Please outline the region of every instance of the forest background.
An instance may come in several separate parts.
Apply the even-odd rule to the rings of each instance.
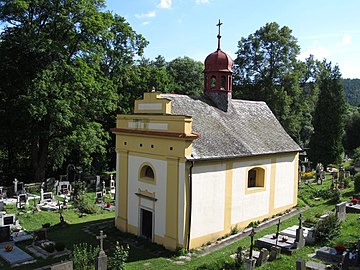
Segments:
[[[0,35],[0,183],[7,186],[16,178],[26,183],[43,181],[47,177],[64,174],[68,164],[75,164],[77,171],[84,175],[115,170],[114,138],[109,129],[115,126],[116,113],[132,113],[134,101],[153,89],[162,92],[200,96],[203,92],[203,63],[187,57],[180,57],[168,62],[161,54],[154,59],[148,59],[143,56],[144,48],[150,43],[140,34],[135,32],[123,17],[106,11],[104,0],[56,0],[52,1],[38,0],[0,0],[0,21],[4,26]],[[360,145],[360,79],[343,79],[339,67],[326,60],[318,61],[311,56],[303,61],[298,60],[300,48],[290,28],[270,22],[253,33],[239,40],[233,67],[233,98],[265,101],[288,133],[302,148],[306,149],[313,163],[338,164],[345,154],[351,155]]]

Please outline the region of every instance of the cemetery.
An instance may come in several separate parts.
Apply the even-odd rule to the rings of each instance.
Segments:
[[[158,245],[150,243],[145,240],[116,230],[113,222],[115,205],[112,189],[115,185],[113,176],[109,176],[107,182],[95,176],[85,194],[76,194],[76,188],[69,183],[57,185],[53,184],[39,185],[39,191],[28,193],[25,184],[21,189],[13,187],[14,197],[8,197],[3,186],[3,198],[0,202],[0,269],[34,269],[47,266],[51,269],[75,269],[76,264],[72,252],[79,243],[88,243],[99,249],[94,265],[94,269],[112,269],[107,266],[116,247],[116,241],[129,246],[129,253],[126,265],[127,269],[165,269],[231,269],[359,269],[359,253],[360,237],[357,233],[359,218],[358,212],[348,207],[357,207],[359,196],[354,193],[354,181],[351,177],[346,188],[328,171],[321,183],[316,180],[302,179],[299,183],[299,202],[297,208],[269,219],[253,223],[247,228],[239,228],[234,234],[202,247],[188,252],[179,251],[175,252],[169,251]],[[336,218],[343,229],[335,236],[327,241],[319,241],[318,224]],[[96,213],[81,213],[75,199],[84,196],[84,201],[98,209]],[[219,268],[210,268],[217,264]],[[340,194],[340,200],[335,199]]]

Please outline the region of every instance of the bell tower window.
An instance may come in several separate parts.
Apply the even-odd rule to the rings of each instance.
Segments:
[[[214,76],[211,76],[210,85],[211,88],[215,88],[216,86],[216,76],[212,75]]]
[[[226,85],[226,77],[225,76],[221,76],[221,89],[225,89]]]

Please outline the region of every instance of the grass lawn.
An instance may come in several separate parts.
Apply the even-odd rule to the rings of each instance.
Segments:
[[[107,255],[112,255],[116,241],[130,245],[129,257],[126,266],[126,270],[143,269],[196,269],[207,264],[208,268],[202,269],[221,269],[225,261],[232,262],[230,255],[235,253],[239,246],[249,248],[250,238],[246,237],[234,243],[203,256],[197,251],[190,261],[180,261],[176,254],[166,250],[161,246],[153,244],[129,234],[118,231],[114,226],[114,212],[102,210],[97,214],[90,214],[82,216],[70,209],[63,212],[66,224],[59,224],[59,213],[55,211],[43,211],[36,213],[29,213],[18,215],[18,210],[13,207],[7,207],[7,211],[16,213],[23,227],[30,231],[41,228],[42,224],[47,223],[51,224],[48,234],[49,239],[58,242],[63,242],[68,249],[72,249],[74,244],[81,243],[87,243],[94,246],[99,244],[96,237],[102,229],[107,236],[104,245]],[[316,195],[321,194],[321,190],[329,189],[331,181],[327,179],[322,186],[314,184],[307,185],[303,184],[299,186],[299,206],[309,205],[303,213],[304,220],[318,216],[328,211],[333,211],[336,205],[323,198],[315,199]],[[295,263],[297,258],[309,259],[307,255],[314,252],[320,246],[307,246],[289,255],[281,255],[280,259],[266,264],[256,269],[295,269]],[[329,244],[355,242],[360,237],[357,230],[359,221],[359,214],[348,214],[347,218],[342,224],[341,234]],[[63,257],[54,259],[40,259],[34,264],[15,267],[11,268],[17,270],[33,269],[66,259]],[[298,223],[298,215],[281,222],[280,231]],[[272,234],[276,232],[276,224],[256,233],[255,240],[267,234]],[[346,201],[353,193],[353,183],[350,183],[350,187],[341,191],[342,201]],[[94,201],[95,193],[89,193],[86,199],[90,202]],[[6,269],[7,265],[5,261],[0,261],[0,269]],[[24,247],[32,242],[28,241],[17,246]]]

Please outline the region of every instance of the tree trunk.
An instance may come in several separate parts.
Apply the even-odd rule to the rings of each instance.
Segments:
[[[48,157],[49,140],[48,136],[44,136],[39,138],[37,138],[33,140],[32,145],[32,163],[33,177],[35,182],[40,182],[44,181],[46,174],[46,169]]]

